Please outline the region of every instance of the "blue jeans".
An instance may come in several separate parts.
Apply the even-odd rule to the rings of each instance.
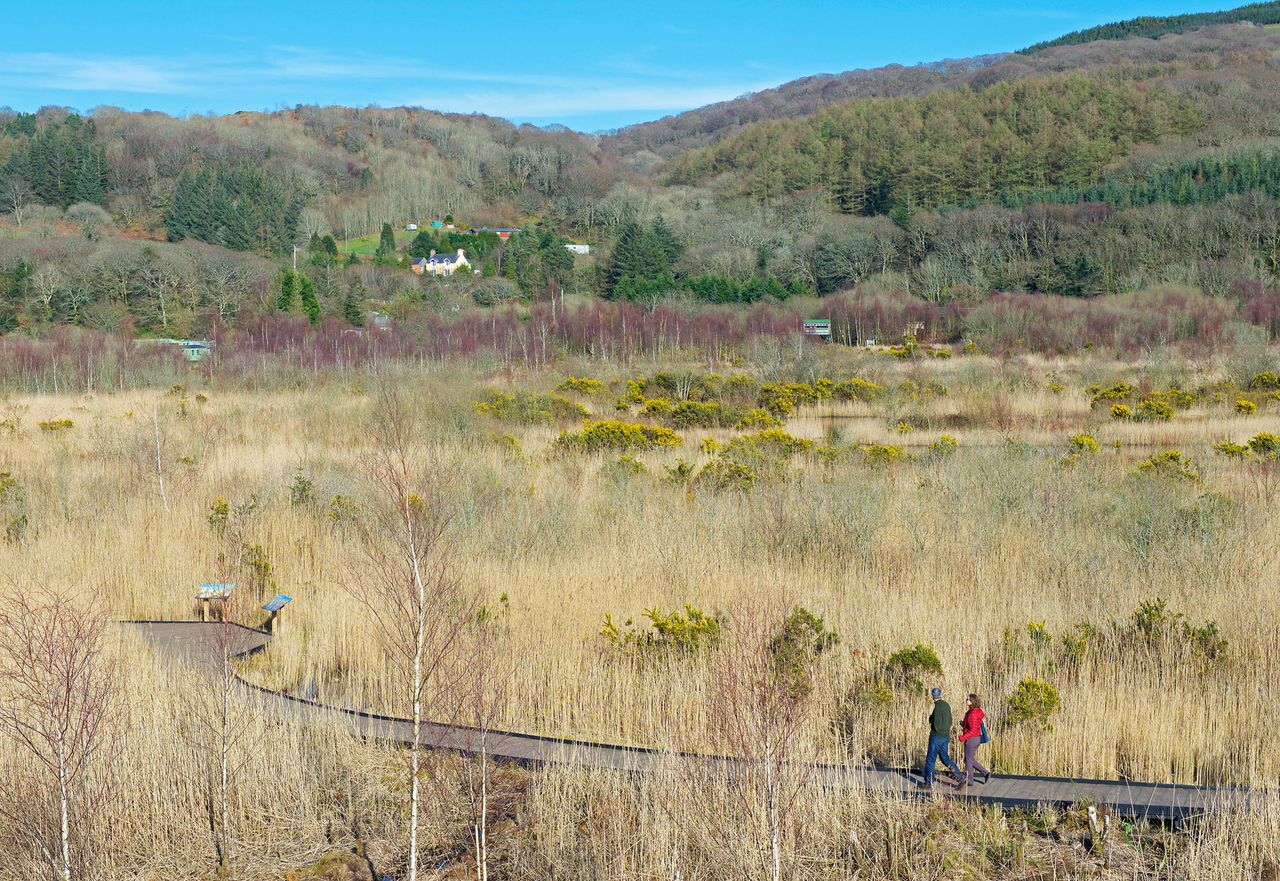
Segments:
[[[930,735],[924,770],[924,781],[928,786],[934,782],[936,761],[940,758],[945,766],[959,779],[961,771],[958,765],[949,755],[949,738],[944,736]]]

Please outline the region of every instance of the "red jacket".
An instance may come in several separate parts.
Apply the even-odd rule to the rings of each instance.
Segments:
[[[985,717],[984,711],[979,707],[972,707],[966,713],[962,722],[962,730],[959,739],[962,743],[974,737],[980,737],[982,721]]]

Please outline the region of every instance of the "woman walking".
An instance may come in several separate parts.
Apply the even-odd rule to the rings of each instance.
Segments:
[[[968,697],[968,708],[963,718],[961,734],[959,738],[963,745],[964,755],[965,781],[955,785],[958,790],[974,784],[975,769],[982,776],[981,783],[986,785],[991,775],[989,770],[978,762],[976,757],[979,746],[988,740],[984,723],[985,714],[978,695],[971,693]]]

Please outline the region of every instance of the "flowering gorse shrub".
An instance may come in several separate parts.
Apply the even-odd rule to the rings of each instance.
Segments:
[[[51,433],[59,433],[71,429],[74,423],[71,419],[67,418],[44,421],[37,422],[37,426],[42,432]]]
[[[1162,400],[1149,398],[1140,403],[1135,417],[1140,421],[1170,421],[1176,413],[1172,404]]]
[[[634,651],[644,659],[673,655],[690,655],[715,646],[721,640],[723,629],[719,615],[709,615],[691,604],[685,603],[683,608],[664,613],[657,607],[646,609],[642,615],[649,621],[648,627],[638,626],[628,617],[620,627],[610,613],[606,613],[600,634],[609,645]]]
[[[1071,437],[1068,444],[1069,448],[1072,453],[1088,455],[1097,453],[1100,449],[1098,441],[1093,435],[1086,433],[1080,433]]]
[[[1120,382],[1113,386],[1105,388],[1098,386],[1091,386],[1086,390],[1091,398],[1091,405],[1095,407],[1108,402],[1129,400],[1138,391],[1131,385],[1125,382]]]
[[[742,462],[723,456],[717,456],[704,466],[695,479],[696,484],[718,492],[744,492],[749,490],[760,480],[760,474],[756,469]]]
[[[1245,458],[1251,452],[1248,444],[1241,444],[1227,440],[1214,445],[1214,450],[1230,458]]]
[[[571,392],[589,396],[598,394],[605,388],[601,381],[591,378],[568,376],[557,387],[557,391]]]
[[[1128,405],[1121,403],[1116,403],[1111,406],[1110,411],[1111,418],[1118,421],[1129,420],[1133,419],[1134,415],[1133,411]]]
[[[1174,449],[1153,454],[1137,466],[1139,473],[1166,478],[1191,481],[1197,481],[1201,478],[1195,465],[1191,460],[1184,457],[1181,451]]]
[[[474,404],[477,411],[503,421],[526,425],[549,424],[571,421],[588,417],[589,413],[582,405],[557,395],[518,391],[511,394],[491,389],[483,398]]]
[[[726,454],[730,455],[748,453],[790,457],[800,453],[811,452],[815,446],[814,441],[796,437],[779,428],[771,428],[748,434],[740,435],[730,438],[725,447]]]
[[[883,387],[873,382],[859,378],[853,378],[835,384],[832,390],[832,397],[837,400],[850,401],[871,401],[881,396],[884,392]]]
[[[1252,437],[1248,443],[1250,449],[1255,455],[1263,456],[1280,457],[1280,435],[1264,432]]]
[[[1005,721],[1012,726],[1029,723],[1045,729],[1051,729],[1051,718],[1058,709],[1061,701],[1057,688],[1049,682],[1034,678],[1027,678],[1020,681],[1008,700]]]
[[[672,430],[664,427],[610,420],[587,420],[579,431],[563,431],[554,444],[557,448],[587,452],[615,451],[620,452],[649,450],[662,447],[677,447],[683,445],[683,438]]]
[[[1253,376],[1250,381],[1249,388],[1259,390],[1280,390],[1280,375],[1273,371],[1263,371]]]
[[[899,445],[883,444],[866,444],[858,446],[866,463],[877,465],[887,465],[903,461],[907,458],[904,447]]]
[[[936,440],[931,443],[929,449],[936,456],[945,456],[955,452],[958,445],[957,440],[953,437],[944,433]]]
[[[754,408],[743,413],[733,427],[739,430],[752,430],[775,427],[784,423],[779,418],[769,411],[762,408]]]
[[[1235,401],[1234,410],[1237,415],[1244,416],[1250,416],[1255,414],[1258,409],[1258,405],[1252,401],[1244,398],[1240,398]]]

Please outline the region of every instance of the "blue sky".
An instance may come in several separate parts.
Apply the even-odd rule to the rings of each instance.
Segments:
[[[62,0],[50,4],[23,2],[6,11],[0,33],[0,105],[22,110],[61,104],[84,111],[103,104],[183,115],[271,109],[297,104],[412,105],[453,112],[482,112],[537,124],[559,122],[587,132],[648,120],[813,74],[1013,50],[1081,27],[1138,15],[1202,11],[1239,5],[1232,2],[1043,2],[839,2],[767,3],[754,0],[648,0],[644,3],[499,0],[469,3],[372,4],[228,0],[127,2]]]

